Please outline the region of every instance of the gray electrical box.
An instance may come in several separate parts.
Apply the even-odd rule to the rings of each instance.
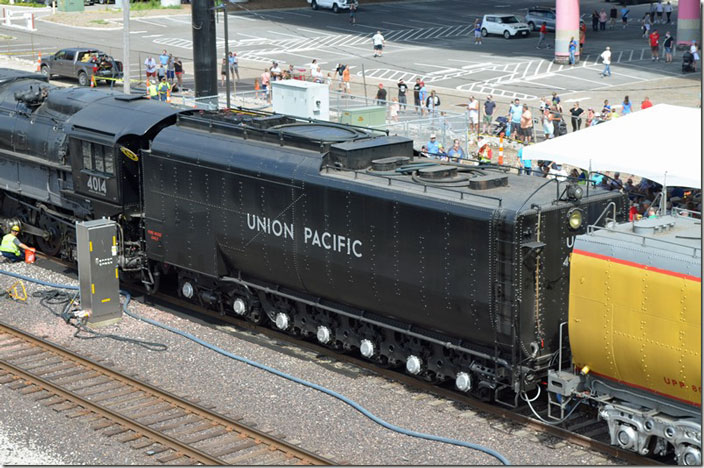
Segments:
[[[105,326],[118,322],[121,318],[122,311],[119,296],[118,253],[117,238],[117,224],[108,218],[76,223],[77,254],[78,260],[81,306],[84,311],[89,313],[87,323],[91,327]]]

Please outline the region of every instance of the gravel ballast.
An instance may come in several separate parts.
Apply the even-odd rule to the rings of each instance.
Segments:
[[[182,337],[124,315],[120,323],[99,331],[167,345],[167,351],[151,351],[137,345],[105,338],[87,340],[74,338],[75,329],[38,304],[38,298],[30,298],[26,304],[1,298],[0,320],[78,352],[109,360],[120,370],[135,373],[144,380],[172,392],[197,398],[201,404],[215,406],[216,411],[257,423],[258,428],[285,434],[288,441],[337,461],[355,464],[433,464],[498,464],[493,457],[470,449],[418,439],[392,432],[374,423],[349,406],[331,397],[218,354]],[[484,445],[501,453],[515,464],[556,465],[573,464],[615,464],[614,460],[597,453],[466,408],[441,398],[415,391],[348,364],[332,362],[313,353],[229,326],[210,324],[163,311],[132,301],[129,308],[135,313],[187,332],[233,353],[334,390],[354,400],[382,419],[407,429]],[[36,404],[34,420],[15,419],[6,437],[16,442],[24,439],[23,433],[31,427],[38,441],[51,441],[59,434],[67,440],[74,434],[76,439],[58,447],[46,445],[45,457],[57,457],[66,463],[129,464],[150,464],[144,453],[100,435],[78,419],[70,422],[83,428],[74,430],[59,429],[70,424],[69,419]],[[77,284],[76,280],[35,265],[0,263],[0,269],[51,282]],[[18,407],[11,398],[3,398],[0,408],[7,416]],[[32,426],[32,421],[41,420],[46,413],[56,416],[62,422]],[[85,438],[105,441],[98,453],[82,442]],[[16,280],[0,274],[0,288],[6,289]],[[46,288],[35,284],[26,284],[30,294]],[[1,388],[2,396],[13,391]],[[31,464],[42,464],[40,457]]]

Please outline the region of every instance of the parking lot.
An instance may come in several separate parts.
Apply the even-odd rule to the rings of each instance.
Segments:
[[[483,0],[469,3],[457,0],[441,0],[372,4],[361,3],[356,25],[350,24],[348,14],[307,8],[270,11],[249,11],[242,9],[229,15],[229,49],[238,52],[241,68],[259,69],[275,60],[284,66],[290,64],[307,69],[314,58],[325,72],[332,71],[339,62],[348,63],[354,76],[371,84],[382,83],[393,86],[401,77],[408,82],[420,77],[440,94],[484,96],[490,94],[503,100],[518,98],[532,100],[556,90],[565,97],[575,94],[634,87],[665,77],[681,76],[678,54],[672,64],[651,61],[647,41],[640,36],[638,24],[595,32],[588,28],[582,60],[575,67],[553,64],[553,49],[536,49],[537,32],[528,37],[507,40],[500,36],[484,37],[482,45],[473,45],[472,22],[488,12],[524,15],[532,2],[491,3]],[[164,49],[183,59],[187,75],[192,71],[192,32],[190,14],[136,18],[131,21],[132,77],[137,79],[143,76],[143,61],[149,55],[157,55]],[[26,49],[51,53],[59,47],[76,44],[77,29],[38,20],[36,33],[11,32],[17,39],[5,42],[0,51],[21,56]],[[93,44],[120,59],[122,39],[121,19],[113,19],[108,28],[82,29],[80,44]],[[597,57],[607,44],[613,51],[612,78],[600,78],[601,65]],[[371,37],[378,29],[385,36],[386,46],[382,57],[373,58]],[[220,53],[224,52],[225,42],[221,15],[218,19],[217,47]],[[591,9],[604,7],[603,2],[581,2],[582,15],[588,17]],[[632,18],[638,18],[648,5],[631,6]],[[251,86],[250,80],[240,85]],[[676,31],[674,23],[669,29]]]

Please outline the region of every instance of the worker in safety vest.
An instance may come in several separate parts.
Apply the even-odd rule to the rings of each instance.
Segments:
[[[158,93],[157,86],[155,81],[150,81],[147,90],[149,99],[156,100],[158,99]]]
[[[2,242],[0,244],[0,251],[4,257],[8,258],[11,262],[16,262],[24,260],[24,251],[27,250],[36,251],[36,249],[30,247],[21,242],[18,238],[20,230],[19,226],[15,225],[11,227],[11,231],[2,238]]]
[[[162,77],[161,81],[158,86],[158,92],[159,98],[160,100],[165,102],[166,101],[171,89],[171,86],[166,79],[166,77]]]
[[[492,151],[488,144],[484,142],[484,138],[481,136],[479,136],[477,141],[478,151],[478,156],[481,163],[491,163]]]

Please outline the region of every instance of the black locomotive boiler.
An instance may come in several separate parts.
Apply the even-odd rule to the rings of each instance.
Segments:
[[[534,388],[557,356],[559,324],[567,319],[570,253],[574,239],[614,201],[622,211],[623,195],[586,188],[571,182],[515,174],[507,169],[436,162],[414,154],[411,140],[360,128],[248,111],[207,112],[175,109],[161,103],[88,89],[50,89],[33,105],[6,91],[44,85],[32,76],[0,81],[0,160],[0,167],[13,167],[3,177],[4,215],[16,217],[34,234],[70,257],[73,242],[68,225],[76,220],[107,215],[121,223],[122,271],[138,276],[153,291],[168,277],[177,280],[178,294],[189,300],[331,346],[359,353],[383,365],[402,366],[410,373],[435,382],[454,381],[457,388],[515,406],[518,392]],[[22,118],[37,123],[47,114],[45,137],[31,149],[12,146]],[[38,180],[25,192],[23,173],[41,172],[46,190]]]

